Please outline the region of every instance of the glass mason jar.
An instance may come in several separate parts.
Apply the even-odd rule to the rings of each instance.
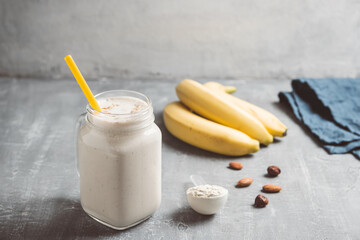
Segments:
[[[115,90],[101,93],[95,96],[96,100],[112,99],[116,98],[121,100],[122,98],[139,100],[144,103],[144,107],[134,112],[122,114],[107,113],[94,110],[91,106],[87,104],[87,112],[80,117],[77,127],[77,165],[80,178],[80,195],[82,207],[86,213],[99,222],[117,230],[122,230],[135,225],[149,218],[159,207],[161,200],[161,131],[154,122],[154,116],[151,101],[144,95],[138,92],[122,90]]]

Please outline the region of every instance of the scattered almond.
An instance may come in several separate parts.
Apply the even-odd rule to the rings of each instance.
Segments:
[[[230,162],[229,165],[230,168],[237,170],[241,170],[243,168],[243,164],[238,162]]]
[[[250,177],[245,177],[247,178],[244,178],[239,181],[238,182],[236,186],[237,187],[248,187],[253,181],[254,180]]]
[[[274,177],[278,176],[281,172],[280,168],[276,166],[270,166],[267,168],[268,176],[273,177]]]
[[[266,206],[269,202],[269,200],[264,196],[259,194],[257,197],[256,197],[254,206],[258,208],[262,208]]]
[[[282,190],[283,189],[279,186],[271,184],[268,184],[263,186],[263,191],[265,192],[272,193],[276,193]]]

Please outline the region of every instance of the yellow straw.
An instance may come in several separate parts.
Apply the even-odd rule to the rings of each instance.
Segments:
[[[87,99],[93,109],[94,109],[101,112],[101,109],[98,103],[95,98],[86,82],[76,64],[71,55],[68,55],[64,58],[70,69]]]

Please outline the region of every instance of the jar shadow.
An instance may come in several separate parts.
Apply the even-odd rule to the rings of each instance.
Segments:
[[[84,212],[79,201],[80,200],[69,199],[59,197],[61,198],[39,199],[32,199],[23,206],[18,204],[12,211],[12,216],[7,221],[5,231],[1,233],[7,236],[18,236],[19,238],[30,239],[72,239],[78,237],[89,238],[93,238],[109,236],[120,236],[124,234],[124,231],[114,230],[99,223],[94,220]],[[30,214],[26,214],[27,217],[19,220],[17,216],[20,216],[26,212],[28,205],[31,205],[34,212]],[[19,228],[19,226],[25,225],[23,228]]]

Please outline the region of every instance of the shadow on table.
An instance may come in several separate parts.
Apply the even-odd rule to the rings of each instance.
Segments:
[[[84,212],[79,201],[63,198],[54,198],[46,200],[33,200],[26,205],[32,204],[32,209],[37,210],[32,213],[26,213],[27,217],[19,219],[16,217],[23,215],[26,210],[27,206],[19,206],[13,210],[12,215],[15,217],[7,222],[8,227],[6,231],[10,231],[5,235],[12,236],[18,236],[24,239],[57,239],[94,238],[108,236],[121,236],[127,232],[125,231],[117,231],[103,225],[94,220]],[[16,225],[24,225],[20,228]]]
[[[287,114],[288,117],[304,131],[307,136],[319,147],[322,148],[322,145],[320,140],[313,134],[311,132],[308,127],[303,124],[300,120],[296,118],[294,114],[290,108],[279,102],[274,102],[273,104]]]
[[[176,224],[178,229],[181,230],[185,230],[189,227],[194,226],[199,224],[203,224],[206,222],[211,222],[215,217],[215,215],[203,215],[196,213],[191,207],[187,207],[178,210],[170,215],[170,218],[173,223]]]
[[[186,143],[178,139],[172,135],[170,133],[166,128],[163,121],[163,112],[159,112],[155,114],[155,122],[160,129],[162,133],[162,140],[165,145],[174,150],[183,152],[185,154],[190,154],[198,156],[196,157],[209,158],[223,159],[225,160],[237,158],[245,159],[249,159],[253,158],[253,155],[249,154],[244,156],[238,157],[227,156],[203,150]]]

